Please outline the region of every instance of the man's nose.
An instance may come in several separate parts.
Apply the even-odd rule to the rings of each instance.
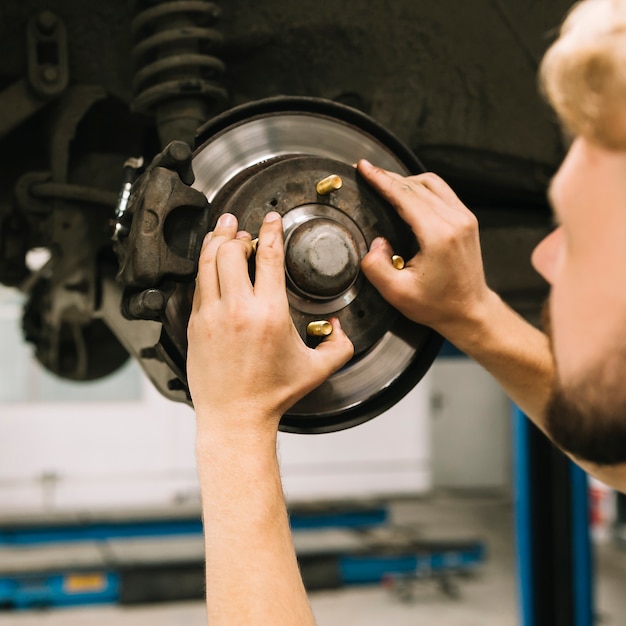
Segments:
[[[533,266],[540,275],[551,285],[553,284],[556,269],[562,243],[563,232],[561,226],[556,228],[539,243],[534,250],[531,257],[531,261]]]

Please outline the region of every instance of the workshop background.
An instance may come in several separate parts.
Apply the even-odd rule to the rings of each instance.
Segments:
[[[0,624],[203,624],[203,581],[199,491],[194,459],[194,417],[191,408],[163,399],[132,361],[109,379],[85,385],[60,381],[41,368],[19,336],[22,296],[4,287],[0,291],[0,354],[12,356],[1,361],[0,480]],[[512,481],[512,408],[500,388],[483,369],[448,346],[419,385],[390,411],[366,424],[343,432],[313,436],[280,434],[280,457],[297,550],[319,625],[418,624],[427,619],[454,626],[519,624],[519,594],[516,570]],[[626,519],[618,520],[616,495],[595,482],[590,486],[593,506],[592,529],[596,558],[595,607],[604,624],[621,624],[626,617],[623,587],[626,576]]]
[[[239,169],[215,195],[226,206],[246,182],[261,180],[287,148],[255,143],[245,133],[234,151],[213,160],[211,149],[252,120],[266,129],[295,113],[306,122],[290,140],[309,166],[328,154],[353,177],[354,146],[378,146],[372,153],[404,171],[421,171],[415,158],[448,181],[479,219],[485,270],[489,285],[528,320],[536,324],[548,289],[529,264],[530,250],[553,226],[544,191],[567,146],[560,128],[537,92],[537,65],[572,0],[374,0],[348,3],[335,0],[198,1],[118,0],[96,3],[73,0],[3,0],[0,4],[0,618],[0,624],[192,625],[205,623],[202,528],[194,454],[194,418],[184,385],[185,297],[194,275],[193,244],[208,227],[206,198],[189,190],[189,152],[198,142],[196,191],[211,185],[211,172],[231,157]],[[407,367],[414,389],[400,374],[358,406],[366,419],[383,395],[386,411],[369,422],[333,434],[280,434],[282,474],[300,566],[320,626],[436,623],[454,626],[581,626],[626,624],[626,502],[600,483],[588,481],[531,429],[487,373],[446,343],[430,368],[433,343]],[[136,175],[173,138],[187,143],[187,153],[167,152],[160,162],[163,176],[187,193],[194,211],[163,203],[158,214],[124,202]],[[396,319],[383,305],[366,303],[350,319],[359,337]],[[283,191],[267,198],[287,214],[297,202]],[[319,210],[334,202],[309,185]],[[156,238],[140,238],[142,216]],[[359,187],[344,174],[346,190]],[[284,176],[288,192],[295,167]]]

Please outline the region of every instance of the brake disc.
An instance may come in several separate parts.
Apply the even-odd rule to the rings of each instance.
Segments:
[[[195,188],[203,192],[212,205],[212,228],[220,214],[228,211],[238,216],[240,227],[256,237],[265,213],[275,210],[282,215],[285,234],[287,292],[292,319],[304,342],[315,345],[306,329],[309,322],[336,316],[356,347],[352,361],[292,407],[280,422],[281,431],[311,433],[328,432],[354,426],[380,414],[402,398],[424,375],[438,352],[442,338],[432,330],[409,321],[387,304],[361,272],[359,265],[374,237],[385,236],[399,255],[409,259],[419,248],[408,226],[360,177],[353,165],[360,157],[403,175],[424,171],[420,162],[392,135],[363,113],[329,101],[300,98],[277,98],[238,107],[212,121],[201,130],[193,161]],[[330,179],[328,191],[317,187],[318,181]]]

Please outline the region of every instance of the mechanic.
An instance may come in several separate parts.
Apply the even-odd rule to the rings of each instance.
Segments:
[[[626,388],[622,367],[626,367],[626,30],[626,0],[583,0],[568,15],[559,37],[543,58],[540,74],[543,89],[573,141],[548,193],[558,226],[533,252],[533,266],[551,284],[549,337],[518,317],[486,284],[482,268],[477,220],[442,179],[430,173],[405,178],[360,161],[358,172],[396,208],[418,238],[421,250],[401,271],[391,264],[392,249],[386,241],[376,239],[361,264],[364,273],[390,303],[413,321],[432,327],[491,372],[510,396],[539,427],[586,470],[620,491],[626,491]],[[259,235],[255,285],[248,279],[247,260],[252,253],[250,234],[238,231],[235,217],[226,213],[204,241],[189,328],[188,375],[197,418],[197,456],[202,494],[206,549],[208,623],[212,624],[315,624],[296,561],[281,484],[276,447],[277,429],[282,413],[350,359],[353,345],[333,318],[333,333],[315,349],[305,347],[291,321],[285,288],[282,224],[278,213],[267,214]]]

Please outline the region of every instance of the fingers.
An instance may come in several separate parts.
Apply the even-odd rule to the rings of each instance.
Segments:
[[[406,176],[374,166],[369,161],[362,159],[357,165],[359,170],[368,180],[379,181],[383,180],[383,175],[389,179],[400,183],[400,189],[404,191],[415,191],[418,185],[424,187],[443,200],[450,201],[454,200],[459,201],[458,197],[449,185],[439,176],[432,172],[424,172],[416,175]]]
[[[429,189],[395,173],[374,166],[362,159],[358,165],[359,171],[371,186],[384,198],[396,208],[401,218],[408,224],[419,239],[433,227],[431,225],[439,218],[431,211],[417,211],[416,208],[432,207],[435,198]]]
[[[217,254],[220,247],[225,241],[234,239],[237,233],[237,220],[235,216],[226,212],[218,220],[213,232],[208,234],[204,241],[199,260],[198,267],[197,286],[201,291],[201,296],[208,299],[219,298],[221,294],[219,279],[217,268]]]
[[[354,353],[354,348],[352,343],[341,327],[340,321],[336,318],[332,318],[329,320],[333,327],[333,332],[318,345],[314,351],[321,359],[322,365],[322,375],[326,378],[338,370],[350,360]]]
[[[409,185],[403,185],[405,179],[397,174],[375,166],[365,159],[361,159],[356,166],[359,172],[385,199],[394,204],[399,195],[398,191],[405,191],[409,190]]]
[[[193,309],[197,310],[201,305],[201,300],[212,301],[222,298],[238,301],[243,297],[253,294],[248,274],[247,262],[252,252],[251,237],[249,233],[237,230],[237,219],[231,214],[226,213],[219,217],[214,231],[205,237],[199,260]],[[285,287],[282,221],[278,213],[271,212],[266,217],[260,231],[256,259],[256,283],[261,291],[270,289],[284,292]]]
[[[394,267],[391,258],[393,254],[393,250],[388,242],[382,238],[378,238],[373,241],[369,251],[363,258],[361,262],[361,268],[367,278],[387,301],[394,305],[400,304],[395,301],[395,296],[398,292],[398,281],[403,282],[406,277],[406,273],[401,273],[405,270],[399,270]]]
[[[217,252],[217,270],[220,290],[222,300],[241,303],[243,298],[253,296],[253,290],[248,271],[248,260],[252,253],[251,238],[247,237],[237,237],[223,242]]]
[[[250,234],[246,231],[238,231],[236,235],[236,239],[239,240],[246,240],[250,242],[251,242],[252,238]]]
[[[260,229],[256,253],[256,269],[254,290],[257,295],[285,294],[286,287],[285,282],[283,229],[281,216],[275,212],[270,212],[265,217]]]
[[[411,227],[417,236],[430,231],[439,222],[455,223],[459,216],[467,215],[470,211],[461,201],[447,183],[436,174],[429,172],[407,177],[373,166],[363,159],[359,164],[359,171],[370,184],[397,209],[400,215]]]
[[[431,172],[426,172],[415,176],[409,177],[408,180],[423,186],[442,200],[451,208],[455,208],[459,205],[461,205],[459,198],[449,185],[439,176]]]
[[[242,242],[238,246],[249,244],[250,236],[242,231],[237,231],[237,218],[229,213],[220,216],[214,230],[205,236],[200,254],[198,265],[198,271],[192,305],[192,311],[197,312],[202,305],[202,301],[209,302],[220,299],[222,291],[221,287],[226,283],[220,284],[217,259],[219,250],[223,243],[235,239]]]

